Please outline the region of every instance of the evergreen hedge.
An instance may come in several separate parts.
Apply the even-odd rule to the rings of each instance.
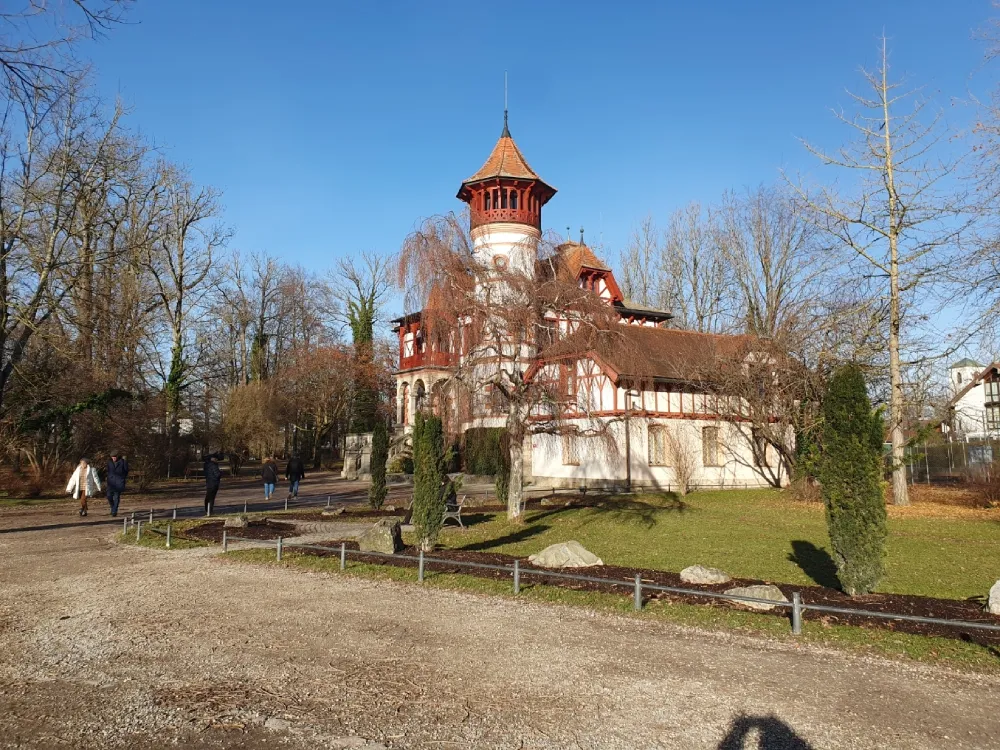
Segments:
[[[414,496],[411,520],[421,547],[425,551],[432,551],[442,526],[445,507],[444,482],[446,478],[445,465],[447,458],[445,454],[442,423],[439,418],[418,412],[415,416],[413,435]]]
[[[386,466],[388,458],[389,442],[388,430],[384,420],[378,419],[374,426],[372,437],[372,447],[370,459],[371,483],[369,490],[369,503],[375,509],[381,508],[387,496],[386,475]]]
[[[465,473],[475,475],[497,475],[501,470],[504,462],[502,443],[506,430],[502,428],[470,428],[464,432],[463,469]]]
[[[885,543],[887,535],[886,510],[881,485],[884,429],[880,413],[872,410],[861,369],[854,365],[847,365],[836,372],[830,381],[823,407],[822,454],[819,473],[834,561],[843,591],[852,596],[872,592],[884,574]]]

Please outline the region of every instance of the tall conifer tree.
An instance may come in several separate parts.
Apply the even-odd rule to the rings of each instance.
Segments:
[[[443,492],[445,461],[442,421],[437,417],[416,412],[413,435],[414,493],[412,520],[421,548],[425,551],[432,551],[442,526],[445,509],[445,497]]]
[[[819,473],[833,555],[842,589],[851,596],[872,592],[884,574],[885,541],[887,536],[886,511],[881,484],[884,428],[880,413],[872,410],[861,371],[856,365],[847,365],[836,372],[830,381],[823,407],[822,457]]]

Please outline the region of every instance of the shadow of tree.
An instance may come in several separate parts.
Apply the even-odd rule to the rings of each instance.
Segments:
[[[793,552],[788,555],[787,559],[799,566],[801,570],[817,584],[829,588],[841,589],[841,587],[834,561],[826,549],[817,547],[811,542],[803,540],[795,540],[791,542]]]
[[[757,716],[739,715],[731,724],[726,736],[718,746],[717,750],[784,750],[815,750],[812,746],[802,738],[786,723],[774,716]],[[746,741],[754,731],[757,735],[756,745],[747,745]]]
[[[484,540],[457,547],[454,549],[470,551],[489,551],[507,544],[511,544],[521,542],[543,533],[551,527],[545,524],[534,524],[532,525],[526,525],[504,536]]]
[[[585,508],[590,511],[590,517],[581,518],[582,525],[601,519],[609,518],[613,521],[627,523],[638,523],[648,528],[655,526],[657,513],[672,512],[683,513],[691,510],[690,505],[673,493],[663,493],[656,502],[652,502],[623,497],[603,497],[579,498],[568,505],[545,509],[531,515],[529,520],[533,522],[568,512]]]

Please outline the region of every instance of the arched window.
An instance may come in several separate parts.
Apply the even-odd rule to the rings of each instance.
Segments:
[[[491,210],[491,195],[490,191],[484,191],[484,210],[487,211]]]
[[[956,383],[961,385],[962,381],[962,373],[957,371],[956,376]]]
[[[508,189],[501,189],[500,193],[501,197],[501,203],[500,207],[506,209],[508,206]]]
[[[511,190],[510,199],[510,208],[514,210],[518,209],[518,191],[514,190]]]
[[[500,191],[497,189],[493,189],[493,205],[494,209],[500,208],[500,200],[499,195]]]

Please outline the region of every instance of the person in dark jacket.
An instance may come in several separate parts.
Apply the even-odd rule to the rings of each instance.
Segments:
[[[286,465],[285,477],[290,483],[288,495],[289,499],[297,498],[298,494],[300,481],[305,478],[304,463],[297,453],[294,453]]]
[[[221,470],[218,464],[218,454],[213,453],[207,456],[204,462],[204,474],[206,483],[205,512],[206,516],[211,516],[216,496],[220,486],[221,480]]]
[[[278,466],[273,456],[267,458],[262,466],[262,475],[264,486],[265,500],[269,500],[274,492],[278,479]]]
[[[122,494],[125,489],[129,468],[126,457],[116,450],[111,455],[107,466],[106,487],[106,494],[112,516],[116,518]]]

